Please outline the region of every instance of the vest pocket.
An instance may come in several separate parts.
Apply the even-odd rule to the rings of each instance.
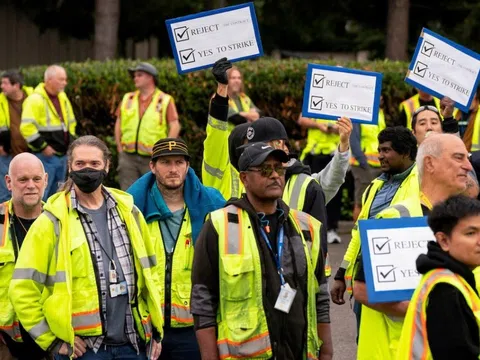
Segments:
[[[72,241],[71,253],[72,273],[72,278],[79,278],[87,276],[87,268],[89,259],[91,255],[85,238],[85,241],[80,242]]]
[[[253,296],[254,267],[252,255],[230,255],[232,254],[222,256],[221,262],[222,260],[224,274],[221,276],[222,294],[225,300],[234,301],[240,301],[248,299]]]

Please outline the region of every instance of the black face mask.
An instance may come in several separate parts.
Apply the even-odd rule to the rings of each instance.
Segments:
[[[97,189],[103,182],[107,175],[107,173],[104,169],[98,170],[91,168],[86,168],[76,171],[70,171],[69,176],[81,191],[85,193],[91,193]]]

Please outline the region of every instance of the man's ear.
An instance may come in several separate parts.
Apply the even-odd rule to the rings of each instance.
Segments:
[[[149,164],[150,169],[153,174],[155,174],[154,168],[155,170],[155,163],[152,161],[150,161]]]
[[[247,174],[248,176],[247,172],[241,172],[239,173],[241,182],[244,184],[245,188],[248,188],[248,181]]]
[[[11,178],[8,174],[6,176],[5,174],[5,179],[4,179],[6,186],[9,191],[12,191],[12,187],[11,182],[12,184]]]
[[[446,252],[448,252],[450,243],[449,238],[445,233],[442,232],[438,232],[434,234],[435,237],[437,242],[442,249],[443,250]]]

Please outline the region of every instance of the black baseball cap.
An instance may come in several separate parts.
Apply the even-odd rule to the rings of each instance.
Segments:
[[[160,157],[167,156],[172,156],[177,155],[184,156],[188,161],[190,158],[187,145],[184,140],[176,138],[165,138],[156,142],[153,148],[151,158],[152,161]]]
[[[281,162],[285,163],[289,161],[289,157],[284,151],[280,149],[276,149],[266,143],[260,142],[248,144],[244,147],[244,150],[239,159],[239,171],[245,171],[254,166],[258,166],[264,163],[266,159],[270,156],[276,156]]]
[[[257,120],[253,122],[247,130],[246,137],[249,143],[262,142],[267,142],[275,140],[283,140],[288,141],[288,136],[286,132],[285,128],[282,123],[278,120],[274,118],[270,117],[262,117]]]

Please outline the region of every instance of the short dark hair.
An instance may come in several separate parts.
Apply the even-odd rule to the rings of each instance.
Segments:
[[[13,70],[9,70],[5,72],[4,72],[1,77],[9,79],[9,80],[12,85],[19,84],[20,88],[24,85],[24,79],[21,73],[17,71]]]
[[[406,127],[400,126],[395,126],[393,127],[388,127],[381,131],[378,136],[378,140],[379,144],[386,143],[384,142],[390,141],[394,150],[401,155],[409,155],[409,158],[413,161],[415,161],[417,153],[417,141],[411,130],[407,129]]]
[[[464,195],[456,195],[434,206],[431,212],[428,216],[428,226],[432,229],[433,233],[442,232],[449,236],[450,236],[453,230],[459,221],[468,217],[480,215],[480,201],[471,198]]]

